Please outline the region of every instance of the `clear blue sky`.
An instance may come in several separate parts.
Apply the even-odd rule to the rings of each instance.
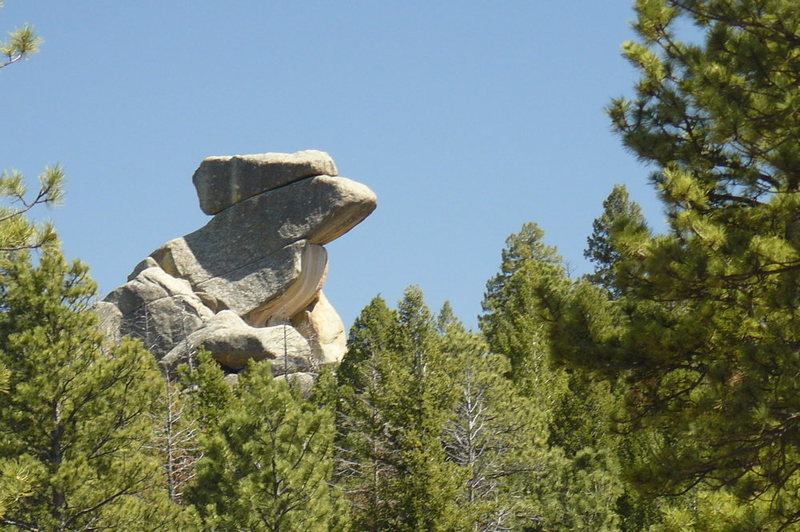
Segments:
[[[0,13],[0,28],[7,30],[30,21],[46,41],[39,53],[26,62],[0,71],[3,125],[0,168],[18,168],[34,179],[46,164],[62,163],[69,179],[65,204],[47,213],[57,224],[67,255],[87,261],[104,294],[122,283],[133,266],[164,242],[200,227],[209,219],[199,209],[190,177],[204,156],[317,149],[331,153],[343,175],[368,184],[380,197],[377,212],[329,247],[330,271],[325,291],[348,325],[373,296],[380,293],[393,305],[408,284],[420,284],[435,311],[448,298],[467,325],[475,325],[486,280],[496,272],[504,239],[527,221],[537,221],[578,275],[589,270],[581,254],[602,202],[615,183],[624,183],[656,226],[663,218],[644,169],[623,149],[603,111],[611,97],[631,93],[636,74],[619,54],[620,44],[633,36],[628,24],[633,16],[630,0],[417,1],[123,1],[8,0]]]

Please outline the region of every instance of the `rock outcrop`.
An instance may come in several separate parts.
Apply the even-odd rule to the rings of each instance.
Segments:
[[[274,153],[206,158],[192,177],[203,212],[214,215],[206,225],[189,234],[166,243],[133,268],[127,283],[111,292],[97,307],[104,331],[112,341],[126,335],[138,337],[168,369],[189,358],[196,349],[203,346],[232,374],[251,360],[272,359],[274,374],[305,379],[321,364],[339,362],[345,351],[344,324],[321,290],[327,274],[327,252],[323,246],[353,228],[376,208],[376,196],[368,187],[338,175],[334,161],[324,152],[311,150],[288,154]]]

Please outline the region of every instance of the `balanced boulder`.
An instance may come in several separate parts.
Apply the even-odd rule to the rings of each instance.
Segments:
[[[303,178],[319,175],[337,176],[337,170],[333,161],[327,153],[315,150],[306,150],[290,154],[278,153],[209,157],[203,160],[193,176],[193,182],[196,188],[201,208],[205,214],[215,214],[234,204],[260,193],[280,187]]]
[[[206,348],[230,373],[242,369],[248,360],[271,359],[275,375],[312,374],[319,364],[338,362],[345,352],[344,324],[321,291],[327,274],[327,254],[324,245],[349,231],[376,209],[376,195],[366,186],[338,175],[334,161],[324,152],[310,150],[291,154],[265,154],[206,158],[193,176],[202,211],[216,215],[202,228],[162,245],[135,267],[126,284],[110,293],[97,307],[101,317],[101,324],[111,340],[126,334],[139,337],[168,368],[188,359],[197,348]]]

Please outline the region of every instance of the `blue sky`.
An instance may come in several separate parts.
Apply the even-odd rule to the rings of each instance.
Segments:
[[[622,42],[634,37],[628,23],[634,17],[629,0],[425,1],[171,1],[167,0],[103,1],[8,0],[0,13],[0,28],[8,30],[30,21],[45,40],[40,52],[27,61],[0,71],[3,125],[0,168],[17,168],[33,180],[47,164],[62,163],[68,179],[65,204],[45,214],[55,221],[68,256],[88,262],[103,294],[123,283],[132,266],[164,242],[197,229],[209,219],[199,209],[190,177],[204,156],[318,149],[331,153],[342,175],[367,184],[379,195],[377,212],[329,247],[330,269],[325,291],[348,325],[376,293],[394,304],[408,284],[420,284],[434,310],[448,299],[467,325],[475,325],[486,280],[496,272],[505,238],[527,221],[537,221],[577,275],[590,270],[581,254],[602,202],[615,183],[624,183],[656,227],[663,218],[644,169],[621,145],[603,111],[610,98],[631,93],[636,73],[618,53]]]

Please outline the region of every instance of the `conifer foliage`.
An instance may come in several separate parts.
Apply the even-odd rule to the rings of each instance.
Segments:
[[[587,247],[583,254],[590,262],[594,263],[594,273],[587,275],[586,279],[607,289],[613,298],[620,295],[620,290],[615,284],[614,268],[621,258],[612,238],[617,239],[624,238],[624,234],[647,233],[647,225],[639,205],[631,200],[624,185],[615,185],[612,191],[603,203],[603,214],[593,222],[593,231],[587,240]]]
[[[37,224],[29,220],[26,215],[34,208],[41,205],[54,205],[62,199],[64,175],[61,166],[55,165],[45,169],[39,178],[40,187],[33,197],[29,197],[22,173],[16,170],[3,171],[0,175],[0,253],[23,249],[30,249],[38,247],[45,243],[54,241],[56,237],[52,224]],[[29,24],[10,32],[6,41],[0,41],[0,56],[5,56],[0,61],[0,69],[25,59],[38,51],[41,39]],[[4,3],[0,1],[0,9]]]
[[[340,368],[337,402],[337,482],[350,502],[354,530],[470,530],[484,532],[506,530],[547,530],[549,500],[542,496],[542,478],[554,478],[563,462],[562,455],[547,448],[548,433],[544,416],[534,403],[517,391],[507,376],[510,370],[507,358],[489,353],[480,335],[466,331],[446,304],[436,320],[431,314],[417,286],[408,288],[394,311],[378,296],[362,311],[351,330],[349,349]]]
[[[800,420],[797,388],[800,290],[800,234],[797,215],[800,192],[800,11],[793,0],[641,0],[636,3],[638,41],[624,45],[624,54],[641,71],[635,98],[614,100],[609,113],[626,146],[656,169],[652,176],[668,215],[669,232],[662,235],[611,227],[611,241],[617,254],[613,283],[624,295],[613,302],[588,286],[577,286],[571,295],[550,306],[558,357],[579,366],[625,377],[629,420],[650,438],[650,457],[641,460],[633,476],[640,485],[655,492],[680,494],[697,485],[713,489],[726,488],[743,502],[769,507],[769,519],[759,524],[760,529],[778,529],[800,522],[798,456]],[[682,42],[677,36],[680,25],[689,22],[702,32],[702,43]]]
[[[510,236],[502,253],[500,273],[488,282],[483,305],[485,311],[480,323],[492,352],[504,355],[510,363],[508,375],[517,394],[530,403],[539,414],[539,422],[552,469],[532,487],[541,503],[541,530],[618,530],[621,517],[615,509],[624,490],[616,454],[617,438],[610,433],[609,419],[617,400],[604,383],[596,383],[553,362],[551,345],[548,333],[547,306],[569,292],[572,283],[555,248],[544,244],[544,232],[534,223],[525,223],[519,233]]]
[[[176,514],[168,507],[157,457],[148,447],[153,437],[152,415],[159,392],[160,378],[152,356],[138,344],[128,340],[108,351],[103,346],[94,315],[86,310],[95,285],[88,277],[86,267],[78,262],[67,264],[56,246],[45,248],[37,266],[24,251],[0,259],[0,359],[11,375],[7,393],[0,396],[0,452],[4,473],[8,466],[25,480],[25,489],[6,505],[0,523],[28,530],[145,529],[168,529]],[[0,481],[15,480],[5,474]]]
[[[242,374],[228,404],[211,423],[201,441],[205,456],[198,462],[195,483],[187,491],[187,497],[202,514],[206,529],[214,530],[242,530],[280,532],[340,530],[340,513],[328,484],[332,472],[333,422],[329,412],[303,400],[287,381],[274,379],[268,361],[249,365]],[[213,361],[205,360],[204,383],[225,386],[221,369]]]

